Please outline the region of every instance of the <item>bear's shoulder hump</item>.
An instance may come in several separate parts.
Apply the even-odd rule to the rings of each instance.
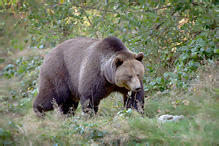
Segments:
[[[102,48],[116,52],[118,51],[122,51],[127,50],[127,49],[123,43],[119,38],[110,36],[111,37],[108,37],[103,40],[102,40],[100,44]]]

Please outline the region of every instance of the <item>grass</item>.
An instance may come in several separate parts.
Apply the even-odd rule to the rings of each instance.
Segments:
[[[219,93],[216,87],[216,79],[217,73],[213,67],[205,67],[205,71],[199,71],[197,79],[193,81],[188,92],[176,90],[172,90],[164,94],[159,92],[146,98],[145,107],[145,114],[143,118],[136,112],[131,110],[125,111],[122,105],[122,97],[116,93],[105,99],[101,103],[99,113],[92,118],[88,119],[82,116],[81,106],[78,108],[75,116],[66,116],[61,114],[56,110],[47,113],[44,119],[38,118],[33,111],[32,104],[37,92],[37,81],[39,68],[34,69],[29,72],[24,72],[22,79],[18,77],[13,77],[9,79],[2,79],[1,81],[4,92],[0,99],[0,114],[2,118],[0,120],[0,144],[22,144],[20,145],[40,144],[100,144],[173,144],[172,145],[180,143],[189,144],[193,143],[202,145],[219,143],[218,118],[219,120],[218,105],[217,106]],[[158,118],[162,114],[184,115],[183,119],[177,122],[159,123]],[[33,80],[36,80],[36,83],[29,87]],[[19,86],[23,84],[25,86]]]

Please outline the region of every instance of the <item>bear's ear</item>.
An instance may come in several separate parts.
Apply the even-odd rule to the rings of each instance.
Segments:
[[[116,68],[123,64],[123,59],[120,57],[116,57],[114,60],[114,64]]]
[[[144,57],[143,53],[141,52],[139,53],[135,56],[136,60],[141,61],[141,63]]]

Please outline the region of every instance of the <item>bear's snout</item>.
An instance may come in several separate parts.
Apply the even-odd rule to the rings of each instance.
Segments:
[[[141,87],[136,87],[135,92],[137,92],[141,90]]]
[[[136,92],[140,91],[141,90],[141,86],[140,81],[138,77],[136,77],[132,78],[132,79],[128,86],[130,87],[131,91]]]

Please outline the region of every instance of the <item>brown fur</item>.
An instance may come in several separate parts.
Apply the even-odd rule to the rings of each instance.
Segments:
[[[128,108],[134,108],[140,112],[143,113],[144,95],[142,81],[142,77],[144,73],[144,67],[142,61],[143,57],[143,53],[136,54],[129,51],[119,39],[114,37],[109,37],[101,41],[101,40],[86,38],[76,38],[66,41],[55,48],[46,56],[42,65],[40,73],[39,92],[33,104],[34,110],[40,112],[53,110],[52,102],[53,98],[61,108],[64,114],[68,113],[70,107],[74,107],[72,111],[75,111],[80,100],[82,105],[83,111],[89,113],[91,110],[98,111],[98,107],[100,100],[106,97],[111,93],[115,91],[122,93],[124,98],[124,105]],[[132,94],[129,99],[127,95],[131,89]]]

